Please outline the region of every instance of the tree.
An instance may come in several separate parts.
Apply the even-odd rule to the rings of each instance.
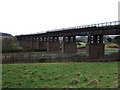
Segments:
[[[114,42],[119,45],[120,48],[120,36],[117,36],[114,38]]]
[[[7,52],[11,51],[20,50],[21,49],[17,43],[17,41],[15,37],[8,37],[10,38],[6,38],[2,40],[2,52]]]
[[[107,39],[108,42],[112,42],[112,40],[110,37],[108,38]]]

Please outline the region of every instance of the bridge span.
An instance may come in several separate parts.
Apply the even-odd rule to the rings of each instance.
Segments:
[[[49,52],[59,52],[61,44],[62,44],[62,52],[65,53],[75,53],[77,52],[76,37],[77,36],[88,36],[88,42],[86,48],[86,52],[89,56],[91,58],[95,58],[104,57],[104,52],[105,50],[103,40],[103,36],[106,35],[119,35],[120,33],[120,21],[114,21],[112,22],[107,22],[103,23],[95,24],[80,26],[66,28],[58,29],[50,31],[48,31],[44,33],[34,34],[22,35],[16,36],[19,43],[22,48],[27,50],[31,49],[32,50],[36,49],[41,50],[47,50]],[[63,38],[62,43],[60,41],[59,37],[61,37]]]

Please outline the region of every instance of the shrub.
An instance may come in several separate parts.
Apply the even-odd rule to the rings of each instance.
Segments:
[[[74,85],[79,83],[80,82],[76,79],[78,78],[73,78],[70,80],[70,84],[74,84]]]
[[[109,43],[111,44],[106,44],[106,47],[109,48],[119,48],[119,46],[118,45],[114,43]]]
[[[92,81],[91,79],[91,84],[98,84],[99,83],[97,79],[93,79]]]
[[[80,49],[85,48],[87,46],[84,44],[80,44],[82,45],[77,45],[77,48]]]
[[[79,76],[81,75],[81,72],[77,72],[76,75]]]
[[[12,37],[8,38],[2,39],[2,53],[7,53],[20,52],[22,48],[19,46],[15,37]]]

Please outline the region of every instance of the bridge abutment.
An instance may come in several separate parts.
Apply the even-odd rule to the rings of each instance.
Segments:
[[[61,52],[66,53],[77,53],[77,48],[76,41],[76,37],[74,36],[72,37],[63,37],[63,51]]]
[[[86,53],[88,54],[90,58],[97,58],[104,57],[105,52],[104,54],[105,50],[105,46],[103,42],[103,35],[95,35],[91,36],[88,36],[88,44],[86,46]]]

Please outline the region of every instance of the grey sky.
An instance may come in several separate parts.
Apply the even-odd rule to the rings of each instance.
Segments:
[[[118,1],[120,0],[0,0],[0,32],[10,33],[11,34],[16,35],[34,33],[41,32],[45,31],[50,30],[61,28],[76,26],[91,24],[105,22],[113,21],[117,21],[118,19]]]

